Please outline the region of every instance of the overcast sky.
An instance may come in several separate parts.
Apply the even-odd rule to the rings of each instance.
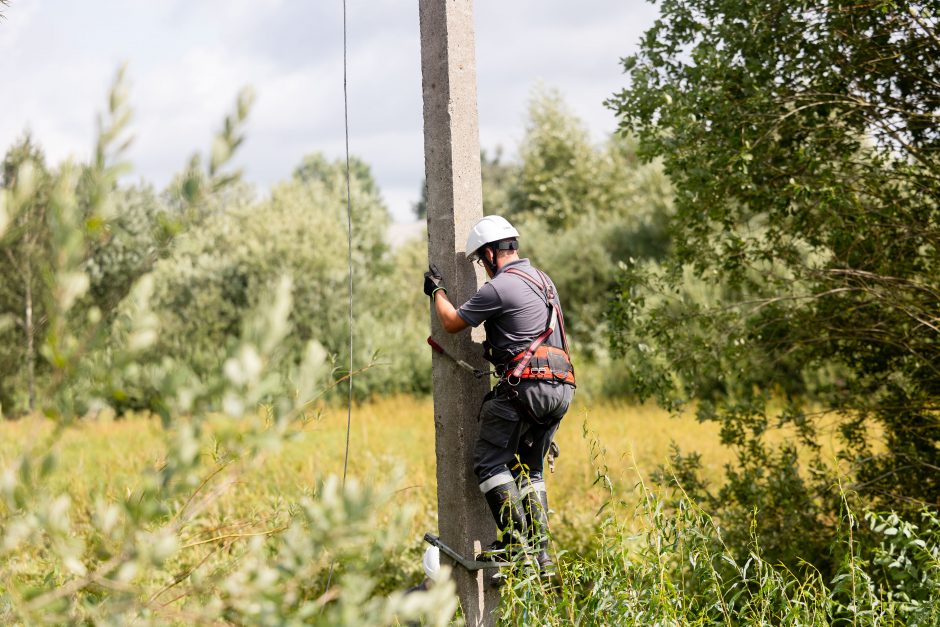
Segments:
[[[54,163],[70,155],[86,159],[92,150],[96,112],[103,108],[108,87],[119,64],[128,63],[136,140],[130,153],[136,175],[162,188],[195,150],[205,152],[241,86],[254,86],[258,96],[236,164],[244,168],[247,179],[263,190],[286,177],[307,153],[319,151],[334,159],[343,155],[342,43],[342,2],[335,0],[13,0],[0,27],[0,149],[4,150],[28,127]],[[482,146],[489,150],[501,145],[511,157],[523,134],[528,97],[539,83],[560,90],[573,110],[584,119],[597,142],[617,126],[613,115],[601,103],[626,83],[618,59],[633,52],[642,33],[655,19],[657,8],[641,0],[477,0],[475,7],[479,111]],[[416,0],[348,0],[350,150],[370,163],[395,221],[409,221],[423,175],[420,46]]]

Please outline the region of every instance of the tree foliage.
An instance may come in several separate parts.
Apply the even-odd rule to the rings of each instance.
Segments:
[[[5,226],[8,233],[0,244],[0,257],[3,261],[5,279],[0,284],[0,371],[10,374],[0,379],[0,408],[35,407],[36,378],[42,374],[44,365],[38,357],[37,338],[42,336],[46,318],[45,313],[48,296],[43,279],[52,253],[50,232],[46,225],[52,177],[46,166],[43,153],[30,135],[26,135],[8,150],[2,165],[2,187],[11,192],[11,198],[16,202],[15,215],[0,216],[0,227]]]
[[[630,259],[660,258],[670,246],[666,224],[671,211],[671,191],[669,182],[658,163],[642,164],[637,157],[635,141],[615,135],[599,146],[591,143],[584,123],[571,112],[557,92],[541,89],[534,92],[530,102],[528,127],[519,150],[521,160],[516,175],[508,179],[508,217],[520,227],[522,254],[528,255],[554,279],[565,304],[567,329],[582,351],[593,358],[601,358],[606,342],[604,330],[605,296],[616,286],[617,265]]]
[[[555,230],[572,224],[591,202],[593,192],[598,188],[596,178],[598,162],[585,123],[572,114],[557,91],[542,89],[530,101],[526,133],[519,150],[521,162],[518,180],[509,193],[511,212],[514,217],[539,219]]]
[[[839,4],[812,1],[761,3],[665,0],[659,21],[644,35],[640,52],[624,60],[632,85],[610,99],[622,121],[621,129],[639,137],[641,157],[661,160],[675,187],[675,253],[663,267],[634,263],[622,275],[620,294],[611,307],[613,347],[628,355],[637,388],[672,406],[694,400],[701,419],[721,421],[724,440],[738,449],[741,463],[716,501],[730,507],[729,519],[757,511],[760,530],[782,530],[779,555],[812,552],[813,546],[795,547],[793,538],[816,537],[831,524],[837,505],[820,450],[825,424],[835,424],[843,461],[855,479],[852,488],[870,504],[893,507],[940,502],[940,423],[940,326],[937,313],[940,302],[940,158],[938,60],[940,53],[937,6],[926,2]],[[773,426],[787,426],[795,441],[773,454],[764,435]],[[799,467],[797,446],[816,452],[812,481]],[[772,505],[784,476],[795,501]]]
[[[87,264],[90,285],[89,289],[90,305],[97,307],[108,317],[113,316],[122,300],[128,295],[136,280],[151,270],[156,261],[167,254],[172,239],[179,230],[179,226],[172,216],[169,208],[150,186],[142,185],[116,188],[111,195],[113,217],[109,221],[104,235],[90,242]]]
[[[296,364],[282,345],[291,334],[292,281],[284,275],[266,287],[255,307],[242,313],[238,341],[227,345],[214,369],[197,373],[166,355],[151,385],[153,405],[178,419],[166,421],[166,457],[141,473],[127,494],[95,494],[92,502],[77,502],[50,479],[57,465],[56,444],[89,410],[119,404],[115,383],[128,375],[165,331],[153,311],[156,277],[149,271],[135,279],[107,334],[103,332],[101,310],[82,301],[89,291],[93,243],[109,231],[129,117],[119,73],[100,132],[96,159],[82,169],[68,163],[49,176],[47,187],[26,184],[31,166],[26,160],[12,168],[14,184],[0,188],[0,246],[22,237],[23,215],[46,228],[50,254],[42,278],[46,323],[36,337],[49,372],[36,407],[52,421],[0,475],[0,622],[18,624],[201,624],[218,622],[264,624],[393,624],[413,620],[445,625],[457,606],[452,582],[412,595],[379,592],[373,574],[405,534],[407,511],[385,515],[381,507],[394,495],[390,489],[340,485],[336,477],[320,484],[316,495],[287,504],[278,495],[260,516],[235,521],[224,496],[232,494],[242,472],[300,432],[328,370],[323,349],[310,341]],[[210,416],[221,410],[243,422],[237,426],[227,419],[210,426]],[[107,267],[138,266],[136,257],[129,262],[101,263]],[[272,395],[284,388],[285,377],[293,383],[290,394]],[[41,221],[31,211],[39,203],[45,208]],[[206,181],[225,175],[210,167]]]
[[[185,364],[198,374],[213,371],[221,358],[239,338],[245,313],[258,307],[280,276],[292,276],[294,311],[291,318],[294,331],[281,348],[287,352],[285,363],[299,363],[309,342],[316,341],[341,363],[348,363],[347,268],[344,165],[315,155],[306,158],[291,180],[276,186],[268,200],[227,206],[225,211],[207,217],[197,229],[189,230],[176,241],[172,254],[156,264],[153,273],[154,289],[152,305],[164,332],[150,351],[156,364],[168,357]],[[366,302],[381,306],[370,292],[380,286],[375,275],[387,275],[384,239],[388,216],[368,168],[362,162],[353,161],[353,176],[354,282],[362,290],[355,332],[360,339],[375,337],[375,315]],[[362,366],[368,365],[372,356],[364,350],[380,348],[363,341],[356,361]],[[132,386],[114,392],[133,396],[147,393]],[[140,374],[150,377],[146,368]]]

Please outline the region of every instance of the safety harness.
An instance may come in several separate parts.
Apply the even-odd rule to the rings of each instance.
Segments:
[[[537,280],[526,272],[513,268],[506,268],[505,272],[520,277],[543,298],[549,311],[548,323],[546,328],[527,348],[510,359],[501,370],[500,383],[505,382],[513,386],[523,379],[554,380],[575,386],[576,382],[574,369],[570,359],[570,355],[562,312],[555,304],[554,287],[546,275],[537,269],[533,268],[541,280]],[[547,345],[543,343],[555,332],[556,328],[560,331],[563,349]]]

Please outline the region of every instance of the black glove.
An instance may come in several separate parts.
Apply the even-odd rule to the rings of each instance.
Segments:
[[[440,271],[435,264],[431,264],[429,267],[429,271],[424,274],[424,293],[430,297],[433,298],[435,292],[443,289],[446,294],[446,290],[443,285],[443,278]]]

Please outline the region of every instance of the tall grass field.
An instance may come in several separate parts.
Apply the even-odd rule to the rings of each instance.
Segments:
[[[936,519],[920,526],[871,515],[861,520],[847,510],[845,538],[849,557],[835,580],[825,580],[811,569],[793,573],[762,560],[757,543],[745,561],[722,545],[720,525],[687,500],[666,497],[650,485],[649,476],[668,465],[672,445],[701,452],[706,474],[719,481],[730,456],[713,425],[699,424],[691,415],[675,418],[654,407],[577,401],[556,436],[561,449],[554,473],[548,474],[555,550],[560,554],[561,584],[550,588],[524,568],[511,571],[502,587],[501,621],[506,624],[678,624],[936,624],[937,606],[923,590],[936,590],[940,565]],[[327,407],[310,416],[301,429],[280,446],[258,457],[235,475],[224,472],[238,462],[214,445],[213,432],[239,431],[239,423],[222,416],[209,420],[197,454],[211,472],[173,507],[177,517],[209,493],[197,524],[184,527],[163,568],[94,582],[75,592],[92,617],[98,597],[123,591],[136,619],[146,624],[193,624],[253,616],[265,624],[263,607],[240,608],[236,615],[208,604],[200,614],[200,595],[208,597],[202,580],[228,582],[246,567],[245,586],[258,585],[251,563],[256,550],[293,531],[291,520],[303,515],[314,529],[322,525],[324,545],[336,544],[336,551],[312,554],[310,590],[327,590],[327,581],[354,581],[357,568],[369,567],[364,590],[379,597],[408,600],[402,591],[422,581],[422,534],[436,529],[435,461],[432,401],[403,395],[354,407],[348,469],[351,498],[339,500],[336,477],[343,473],[346,409]],[[130,501],[147,489],[145,476],[167,464],[167,436],[157,418],[134,416],[116,421],[105,415],[69,426],[56,442],[57,462],[45,478],[50,494],[67,494],[71,502],[71,533],[80,537],[100,524],[103,502]],[[40,542],[16,553],[5,564],[0,620],[18,623],[25,614],[13,607],[34,601],[14,595],[13,581],[70,579],[56,567],[51,550]],[[876,585],[870,571],[879,565],[854,555],[851,532],[861,524],[884,532],[883,558],[902,562],[923,584],[908,594]],[[4,468],[52,434],[52,424],[39,417],[0,423],[0,463]],[[381,619],[364,603],[360,609],[309,615],[300,622],[400,624],[408,612],[400,608]],[[427,625],[460,621],[451,590],[438,583],[437,614],[422,614]],[[387,490],[370,496],[370,486],[388,486]],[[333,597],[314,600],[327,608]],[[283,549],[269,548],[276,562]],[[71,604],[67,615],[75,618],[76,604]],[[57,622],[55,613],[41,615]],[[367,545],[378,552],[370,558]]]
[[[585,545],[598,510],[611,499],[609,492],[596,486],[596,467],[603,464],[614,485],[628,488],[616,497],[635,505],[638,493],[631,487],[667,461],[671,444],[704,452],[707,467],[718,479],[730,453],[720,447],[716,425],[699,424],[691,417],[673,418],[655,407],[576,402],[555,436],[561,451],[553,473],[546,472],[555,529],[562,550],[568,538],[578,547]],[[433,405],[432,399],[401,396],[356,406],[352,413],[348,477],[364,483],[396,483],[391,506],[414,510],[408,543],[402,545],[400,570],[386,574],[396,584],[418,583],[423,575],[420,565],[423,533],[437,530],[437,515]],[[144,470],[164,464],[167,442],[158,417],[137,416],[116,420],[107,416],[78,423],[58,442],[59,464],[49,480],[53,490],[68,493],[75,504],[89,504],[95,495],[117,498],[140,489]],[[268,516],[277,521],[280,501],[288,502],[315,493],[323,479],[343,474],[347,414],[345,408],[324,408],[304,426],[300,433],[275,454],[267,455],[246,473],[228,493],[223,506],[227,524],[260,529]],[[0,422],[0,466],[4,467],[53,430],[50,422],[38,418]],[[211,466],[216,451],[206,448],[199,452]],[[214,423],[226,426],[230,421],[219,417]]]

